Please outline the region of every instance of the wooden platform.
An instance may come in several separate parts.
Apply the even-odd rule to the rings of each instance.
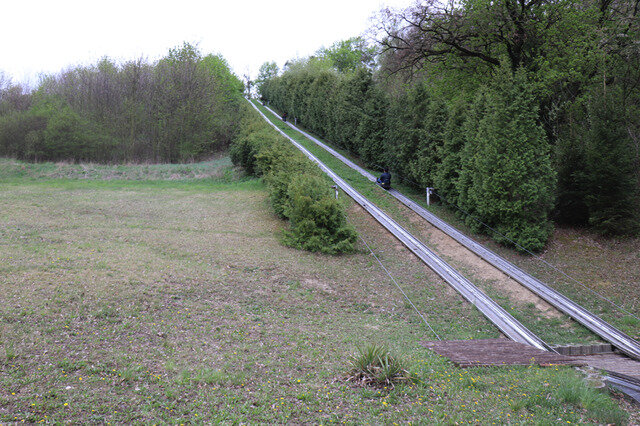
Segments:
[[[640,362],[631,359],[623,355],[617,354],[603,354],[599,355],[595,355],[578,357],[571,357],[577,360],[581,361],[590,366],[599,370],[610,371],[623,375],[636,380],[640,381]]]
[[[584,360],[552,353],[534,348],[528,345],[505,339],[478,339],[474,340],[440,341],[429,341],[421,343],[426,347],[447,358],[460,367],[515,365],[553,365],[557,364],[586,365]]]

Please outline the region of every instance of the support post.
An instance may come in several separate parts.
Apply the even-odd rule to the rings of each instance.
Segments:
[[[431,205],[430,204],[430,197],[432,194],[433,188],[427,187],[426,190],[426,198],[427,206]]]

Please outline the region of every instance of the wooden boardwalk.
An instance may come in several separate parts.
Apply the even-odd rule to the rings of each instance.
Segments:
[[[582,366],[589,366],[602,371],[615,373],[640,381],[640,362],[636,361],[618,353],[610,353],[590,355],[568,356],[553,353],[537,349],[527,345],[502,338],[503,339],[487,339],[444,341],[428,341],[421,344],[440,355],[448,358],[456,365],[463,368],[481,366],[522,365],[551,365],[558,364]]]
[[[424,346],[449,359],[456,365],[463,368],[481,366],[522,365],[554,365],[558,364],[581,365],[587,365],[585,361],[571,357],[553,353],[538,349],[531,346],[506,339],[477,339],[475,340],[440,341],[422,342]]]

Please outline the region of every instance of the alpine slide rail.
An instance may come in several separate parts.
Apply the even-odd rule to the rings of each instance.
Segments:
[[[424,244],[412,235],[379,208],[363,196],[304,147],[281,130],[266,117],[253,102],[249,101],[259,114],[272,126],[322,169],[341,189],[370,214],[428,266],[471,303],[497,327],[507,338],[547,351],[556,352],[553,348],[540,339],[456,270],[438,256]],[[391,189],[387,192],[430,223],[483,259],[558,309],[602,338],[630,358],[640,361],[640,343],[565,296],[556,291],[521,269],[462,233],[395,189]],[[298,132],[371,181],[376,182],[375,176],[311,135],[286,122],[289,127]],[[615,381],[625,380],[624,387],[640,393],[640,381],[619,377],[613,372],[607,379],[613,384],[620,384]],[[268,110],[278,117],[274,111],[263,105]]]

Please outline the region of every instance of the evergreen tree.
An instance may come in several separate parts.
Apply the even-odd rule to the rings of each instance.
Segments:
[[[460,154],[460,168],[459,177],[455,183],[458,196],[458,207],[468,214],[464,216],[468,225],[476,232],[482,231],[480,224],[470,217],[478,215],[474,198],[470,195],[475,181],[479,179],[478,172],[480,168],[478,164],[481,135],[479,134],[481,121],[488,111],[487,88],[481,88],[476,95],[462,126],[461,133],[464,139],[463,145]]]
[[[390,158],[389,166],[395,170],[399,177],[411,183],[421,185],[418,151],[427,144],[427,136],[425,128],[425,121],[428,116],[431,98],[424,84],[416,84],[405,93],[403,93],[393,102],[388,122],[387,139],[387,149],[392,149],[392,152],[388,154]]]
[[[354,74],[343,80],[339,91],[338,100],[335,110],[335,120],[334,124],[337,135],[336,141],[351,152],[357,154],[359,150],[358,141],[356,135],[362,119],[364,106],[367,100],[367,95],[373,83],[372,76],[369,71],[362,69],[358,69]]]
[[[407,107],[408,96],[406,92],[402,92],[390,98],[385,121],[385,131],[383,143],[383,167],[389,167],[394,174],[399,178],[403,178],[407,176],[406,163],[403,162],[404,158],[404,151],[403,147],[410,136],[410,131],[407,124],[410,118],[410,113]]]
[[[431,96],[425,116],[423,116],[418,131],[417,145],[415,155],[410,164],[414,181],[422,187],[433,187],[436,173],[436,169],[442,160],[440,156],[444,142],[444,130],[447,119],[447,110],[446,105],[441,99]],[[419,120],[420,117],[415,117]]]
[[[555,161],[558,174],[558,181],[556,193],[555,219],[560,223],[576,226],[584,226],[588,224],[589,218],[589,211],[586,201],[586,197],[589,190],[587,181],[588,171],[586,161],[586,152],[585,141],[588,130],[574,122],[573,113],[570,123],[557,140],[555,150]],[[581,113],[578,117],[581,124],[585,118]],[[578,110],[574,114],[579,114]]]
[[[549,213],[553,205],[553,188],[555,184],[555,173],[551,164],[550,151],[546,136],[538,121],[538,112],[530,85],[523,70],[519,70],[513,75],[508,67],[503,66],[487,95],[486,113],[480,120],[476,137],[473,158],[467,159],[469,185],[466,195],[479,218],[504,236],[494,235],[495,239],[503,243],[514,242],[524,249],[537,251],[543,248],[552,230]]]
[[[624,110],[614,93],[600,97],[594,96],[589,108],[589,121],[590,126],[587,138],[586,162],[589,173],[587,177],[588,193],[585,198],[589,211],[589,223],[597,230],[605,235],[622,234],[631,234],[638,231],[638,206],[637,191],[631,154],[632,146],[624,122]]]
[[[387,102],[382,92],[376,86],[371,85],[366,95],[366,102],[363,109],[362,118],[356,133],[356,144],[359,148],[358,153],[360,157],[367,165],[372,166],[384,167],[384,157],[385,113],[387,109]]]
[[[461,166],[461,152],[464,146],[465,140],[463,129],[464,122],[467,105],[462,102],[458,102],[452,107],[443,131],[443,143],[439,150],[438,155],[441,161],[436,167],[433,179],[437,193],[442,197],[444,202],[451,205],[456,205],[458,201],[458,196],[457,183]]]

